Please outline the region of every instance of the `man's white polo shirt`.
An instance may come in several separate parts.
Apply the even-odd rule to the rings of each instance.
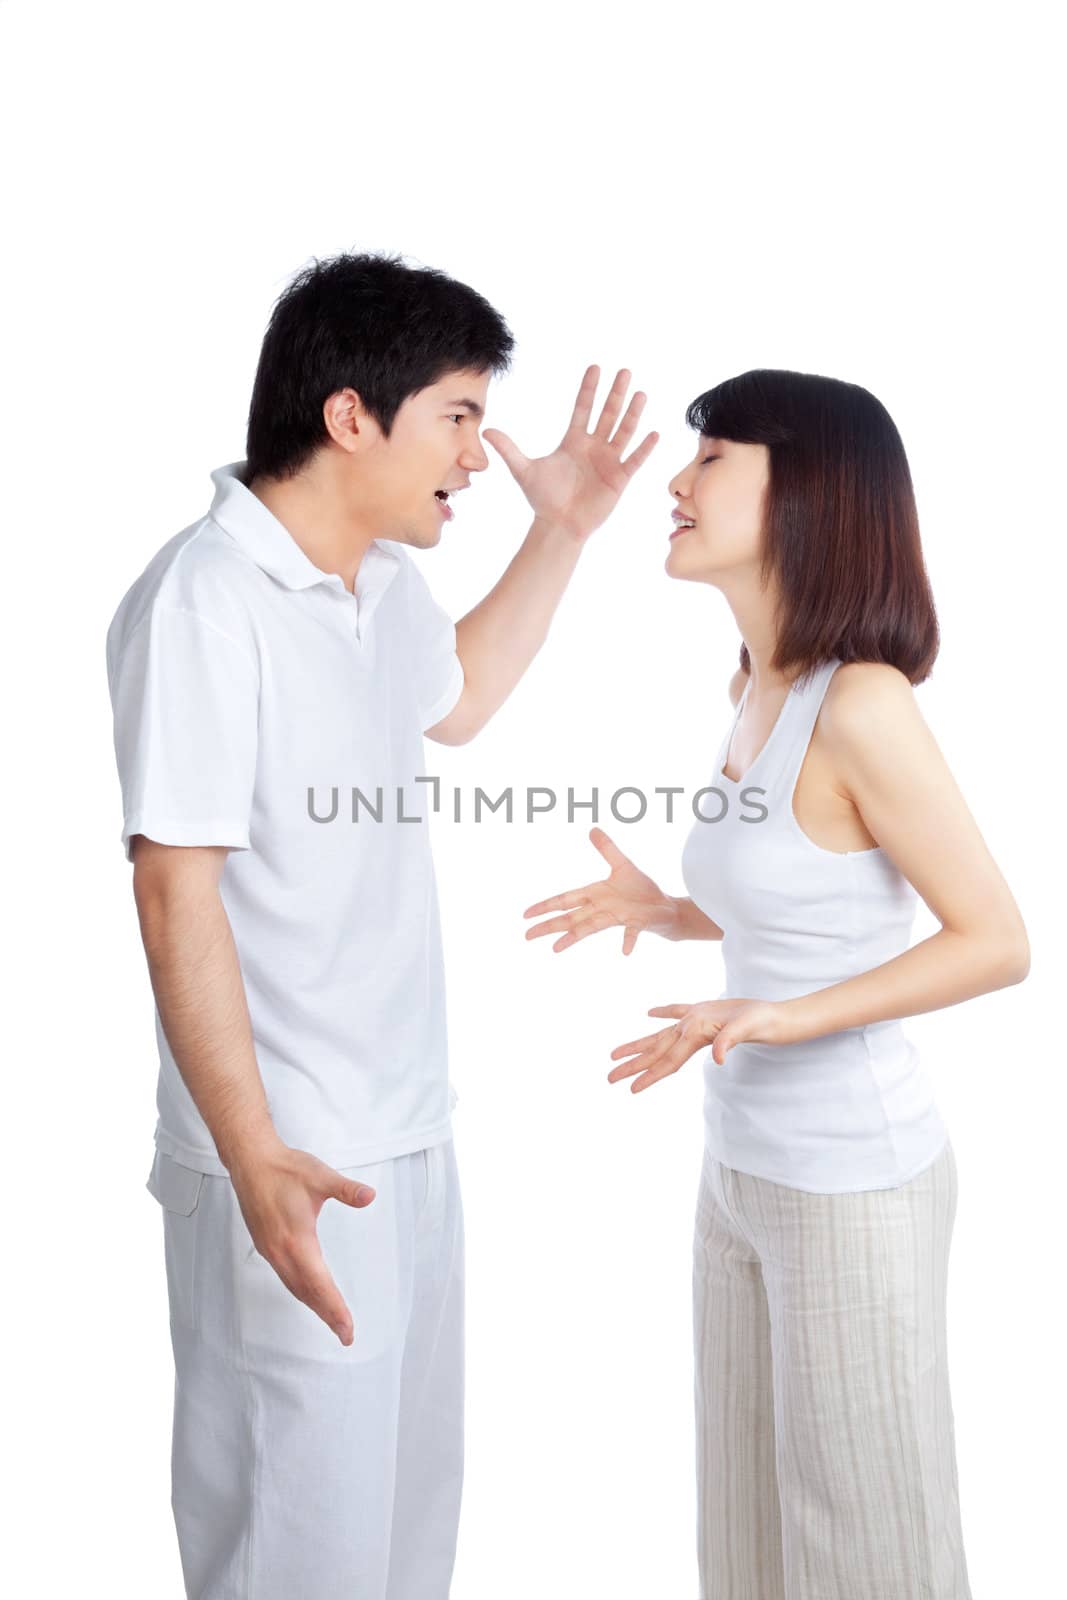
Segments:
[[[243,483],[244,461],[212,471],[216,494],[208,514],[164,544],[119,604],[106,639],[127,859],[135,832],[166,844],[229,846],[219,886],[238,952],[259,1065],[275,1129],[284,1141],[338,1167],[384,1159],[441,1142],[451,1135],[442,946],[429,832],[434,785],[427,783],[422,733],[455,706],[464,685],[452,621],[433,599],[420,570],[401,543],[377,539],[362,558],[353,596],[338,575],[316,568],[284,526]],[[197,1170],[226,1173],[211,1136],[173,1060],[157,1011],[159,1148]]]

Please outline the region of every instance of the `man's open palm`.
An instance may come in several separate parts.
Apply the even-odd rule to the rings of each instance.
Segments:
[[[482,429],[482,436],[497,450],[523,490],[536,516],[583,540],[607,519],[631,478],[652,451],[660,435],[651,431],[625,461],[621,457],[635,430],[648,396],[637,390],[612,436],[632,374],[621,368],[607,396],[594,431],[588,430],[600,368],[591,364],[582,379],[570,422],[557,449],[545,457],[530,459],[499,429]]]

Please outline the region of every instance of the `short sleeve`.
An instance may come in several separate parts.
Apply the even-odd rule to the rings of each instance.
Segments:
[[[257,665],[244,647],[196,612],[156,604],[130,635],[110,675],[115,747],[123,804],[122,842],[131,861],[130,837],[140,832],[163,844],[220,845],[242,850],[250,847],[250,820],[257,756],[259,681]]]
[[[464,687],[464,673],[456,648],[456,631],[452,619],[435,600],[422,573],[413,560],[408,558],[408,577],[416,685],[422,732],[432,727],[450,712],[459,700]]]

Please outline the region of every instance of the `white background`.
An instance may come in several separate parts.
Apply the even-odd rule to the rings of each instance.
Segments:
[[[151,999],[123,853],[104,664],[104,631],[119,598],[156,548],[210,504],[210,468],[244,455],[244,421],[259,343],[274,299],[300,265],[342,249],[392,249],[472,283],[501,310],[519,341],[512,373],[491,385],[488,419],[534,455],[556,446],[587,362],[603,368],[597,407],[618,367],[631,368],[661,442],[583,558],[539,659],[483,736],[459,750],[428,745],[428,770],[463,788],[700,785],[725,724],[739,637],[721,595],[664,577],[671,479],[696,448],[684,404],[723,377],[764,364],[859,381],[888,405],[908,448],[944,643],[919,702],[1026,917],[1034,960],[1027,983],[910,1022],[955,1141],[960,1187],[948,1310],[965,1541],[975,1598],[1044,1593],[1061,1576],[1063,1195],[1061,757],[1063,670],[1062,260],[1054,98],[1062,74],[1047,6],[692,6],[216,4],[0,6],[6,218],[3,392],[8,973],[5,1431],[15,1473],[3,1556],[10,1593],[176,1599],[182,1591],[168,1497],[171,1368],[159,1210],[144,1189],[156,1109]],[[557,955],[524,939],[526,904],[602,874],[584,814],[523,824],[433,822],[446,941],[456,1125],[469,1237],[469,1458],[454,1600],[696,1600],[688,1267],[701,1144],[699,1073],[692,1068],[641,1096],[605,1082],[611,1048],[645,1029],[648,1006],[719,993],[719,949],[642,940],[626,963],[612,934]],[[522,493],[491,448],[491,463],[422,563],[437,596],[458,617],[494,583],[530,522]],[[674,894],[685,828],[652,812],[638,825],[600,821]],[[937,926],[921,906],[915,939]]]

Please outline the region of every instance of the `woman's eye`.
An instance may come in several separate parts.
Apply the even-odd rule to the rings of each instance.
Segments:
[[[718,456],[712,455],[707,457],[702,460],[701,464],[705,464],[720,458],[716,457]]]

